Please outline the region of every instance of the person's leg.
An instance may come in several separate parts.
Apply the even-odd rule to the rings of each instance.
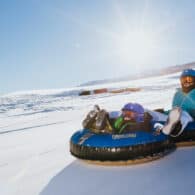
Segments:
[[[152,116],[152,120],[155,121],[165,121],[163,122],[167,121],[168,115],[155,111],[146,109],[145,111],[151,115]]]
[[[176,107],[174,108],[173,108],[170,112],[168,116],[168,118],[163,128],[162,127],[162,132],[167,135],[170,135],[176,128],[179,129],[181,128],[180,120],[182,112],[181,108],[177,107]]]
[[[188,112],[184,111],[182,111],[182,114],[180,119],[182,126],[182,130],[186,129],[185,128],[188,124],[188,123],[193,121],[193,119]]]
[[[166,123],[162,129],[162,132],[165,134],[169,135],[173,137],[176,137],[180,135],[183,131],[189,122],[193,121],[192,117],[185,111],[182,111],[181,108],[177,107],[174,107],[169,114],[168,119]]]

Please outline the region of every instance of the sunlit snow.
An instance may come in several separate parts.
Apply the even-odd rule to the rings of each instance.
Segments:
[[[127,195],[132,194],[136,195],[167,194],[186,194],[191,195],[195,193],[194,187],[195,173],[194,165],[195,161],[195,148],[190,148],[180,149],[160,160],[145,164],[123,167],[107,167],[84,164],[70,155],[69,150],[69,140],[71,135],[77,130],[82,128],[81,125],[82,120],[94,104],[98,104],[109,111],[116,110],[120,110],[123,105],[128,102],[137,102],[150,109],[159,108],[170,109],[172,97],[179,86],[178,74],[170,74],[172,75],[161,76],[138,80],[88,87],[80,87],[67,89],[22,92],[5,95],[0,97],[0,194],[5,195],[9,194],[26,195],[34,195],[38,194],[45,195],[60,195],[64,194],[71,195],[100,195],[98,194],[116,195],[120,194]],[[97,95],[77,96],[83,89],[102,88],[104,87],[111,89],[123,87],[140,87],[141,91],[137,92],[116,94],[107,93]]]

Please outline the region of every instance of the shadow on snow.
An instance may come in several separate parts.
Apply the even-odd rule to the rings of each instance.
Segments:
[[[149,195],[153,194],[164,195],[171,195],[177,193],[177,195],[184,195],[188,190],[188,195],[192,195],[195,193],[194,182],[195,168],[194,170],[195,156],[195,148],[191,148],[189,149],[179,149],[175,152],[159,160],[144,164],[130,166],[116,167],[99,166],[86,164],[83,162],[77,160],[65,168],[54,177],[50,181],[40,194],[41,195],[55,195],[53,194],[62,195],[66,194],[69,195],[91,195],[89,194],[98,195],[117,195],[121,194],[126,195],[134,194],[139,195]]]

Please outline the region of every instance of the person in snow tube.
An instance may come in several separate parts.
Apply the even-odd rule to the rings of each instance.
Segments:
[[[150,115],[144,112],[144,109],[142,105],[137,103],[128,103],[124,105],[121,111],[122,111],[122,113],[115,121],[113,127],[115,131],[116,132],[120,134],[121,133],[125,133],[125,132],[141,130],[142,131],[151,131],[151,124],[150,122],[152,118]]]
[[[70,140],[70,151],[72,155],[78,158],[86,160],[89,162],[97,162],[101,164],[105,162],[112,163],[119,163],[123,162],[127,163],[134,163],[150,161],[161,157],[167,154],[175,149],[175,144],[169,140],[169,137],[162,134],[156,134],[154,130],[153,125],[152,117],[146,113],[142,105],[135,103],[129,103],[125,104],[120,111],[112,112],[107,112],[95,104],[94,109],[89,112],[83,122],[84,129],[73,134]]]
[[[142,105],[137,103],[128,103],[123,106],[123,107],[120,112],[115,112],[115,116],[113,116],[113,112],[108,113],[107,111],[103,109],[101,110],[98,105],[95,105],[93,110],[89,112],[87,116],[82,123],[84,128],[90,129],[92,131],[96,133],[115,133],[119,134],[134,131],[144,131],[148,132],[152,130],[151,124],[150,122],[152,118],[149,114],[144,112],[144,109]]]
[[[180,135],[188,124],[190,122],[194,121],[195,117],[195,70],[191,69],[186,69],[181,73],[180,80],[181,88],[177,89],[177,90],[173,98],[172,104],[172,108],[174,108],[170,111],[164,111],[165,114],[169,112],[168,117],[164,126],[160,125],[159,124],[158,132],[162,131],[165,134],[173,136],[171,137],[176,137]]]

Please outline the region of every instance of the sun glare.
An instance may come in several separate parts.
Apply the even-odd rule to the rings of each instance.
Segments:
[[[151,59],[151,58],[154,54],[154,39],[151,38],[147,33],[141,32],[129,32],[122,34],[119,38],[118,36],[117,47],[118,53],[123,62],[136,65],[142,65]]]

